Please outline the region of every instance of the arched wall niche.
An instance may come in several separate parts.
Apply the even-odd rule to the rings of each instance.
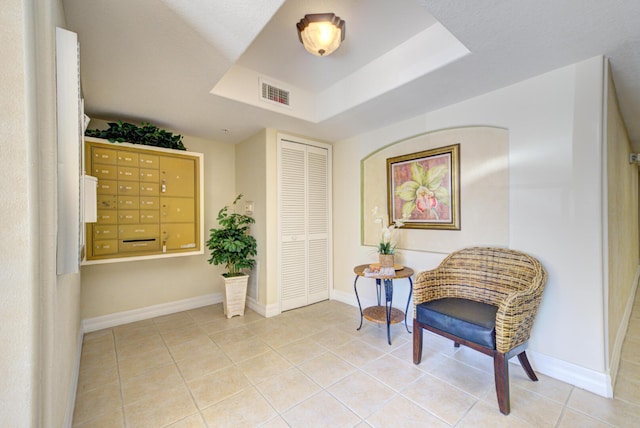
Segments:
[[[403,228],[399,230],[398,249],[442,253],[449,253],[460,248],[477,245],[509,246],[509,170],[508,129],[483,126],[475,126],[440,130],[422,134],[392,143],[370,154],[361,161],[361,244],[367,246],[377,246],[380,238],[380,226],[374,223],[373,210],[377,206],[379,213],[387,214],[387,159],[399,156],[452,145],[459,144],[460,192],[460,230],[414,229]]]

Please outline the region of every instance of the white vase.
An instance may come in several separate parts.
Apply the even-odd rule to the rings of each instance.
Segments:
[[[242,276],[225,277],[223,276],[225,287],[223,298],[223,309],[227,319],[237,315],[243,316],[245,308],[246,301],[247,287],[249,275],[240,275]]]

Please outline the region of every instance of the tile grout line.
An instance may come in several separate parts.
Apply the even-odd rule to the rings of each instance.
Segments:
[[[111,332],[113,343],[113,347],[115,355],[116,361],[116,367],[118,375],[118,384],[119,388],[123,427],[127,428],[127,424],[124,406],[124,396],[122,379],[120,371],[119,355],[116,338],[116,333],[115,329],[111,328]]]
[[[158,332],[165,347],[170,356],[174,366],[181,378],[184,385],[187,390],[192,401],[202,422],[207,425],[203,415],[202,416],[201,410],[197,403],[189,386],[184,376],[177,363],[173,354],[164,337],[161,332]],[[169,426],[187,418],[193,415],[187,415],[182,418],[167,425]],[[188,313],[189,318],[194,319]],[[199,327],[197,323],[193,322]]]
[[[264,352],[273,352],[288,363],[290,367],[296,369],[308,380],[319,387],[319,391],[304,400],[289,407],[281,412],[277,410],[267,397],[258,387],[264,380],[256,383],[243,374],[249,385],[241,390],[211,405],[218,403],[238,394],[251,386],[274,411],[276,415],[267,421],[262,422],[260,426],[280,418],[288,425],[283,414],[304,402],[311,399],[324,391],[326,393],[359,418],[360,422],[369,425],[367,418],[363,418],[351,407],[329,391],[331,387],[355,373],[359,373],[373,379],[393,391],[391,397],[380,403],[381,407],[386,405],[398,397],[402,397],[450,426],[459,426],[473,410],[486,401],[481,397],[475,396],[444,379],[437,379],[456,389],[472,396],[475,400],[472,405],[462,414],[455,424],[451,425],[407,396],[403,392],[411,382],[404,386],[399,385],[397,389],[388,384],[382,379],[364,369],[366,365],[389,357],[402,362],[404,359],[394,354],[411,341],[392,348],[382,348],[366,341],[367,335],[355,335],[335,326],[337,332],[343,332],[349,336],[349,340],[338,347],[329,348],[312,337],[321,334],[334,327],[331,326],[318,332],[304,329],[307,333],[276,347],[268,342],[264,342],[269,350]],[[354,371],[345,375],[325,386],[321,385],[301,368],[304,364],[320,357],[325,354],[329,354],[352,367]],[[559,404],[561,408],[558,418],[552,426],[560,427],[570,411],[612,427],[611,423],[572,407],[570,403],[576,392],[576,387],[572,386],[563,401],[558,401],[540,391],[535,391],[522,386],[514,385],[514,389],[521,389],[531,394]],[[357,366],[346,360],[335,350],[352,342],[354,340],[360,340],[382,354],[372,360]],[[216,332],[208,333],[200,326],[208,321],[197,322],[189,311],[185,311],[192,322],[231,362],[229,366],[239,368],[241,362],[257,357],[262,353],[236,361],[213,339],[212,334],[219,333],[239,328],[245,328],[251,331],[260,325],[261,319],[253,320],[246,324],[238,323],[229,328],[224,328]],[[316,343],[322,348],[322,353],[311,358],[304,358],[296,364],[291,356],[287,357],[283,348],[296,342],[308,339]],[[116,329],[111,327],[110,334],[115,356],[122,423],[123,428],[128,427],[125,410],[124,387],[120,364],[121,360],[118,343]],[[164,349],[169,353],[173,366],[177,370],[184,385],[187,389],[190,397],[204,426],[208,426],[200,408],[169,346],[165,337],[160,331],[155,321],[157,317],[150,320],[156,333],[160,336]],[[302,321],[306,321],[307,317],[314,317],[322,312],[314,312],[302,313],[300,317],[292,316],[273,324],[276,330],[282,328],[287,329],[291,324],[296,325]],[[441,354],[446,361],[458,363],[483,373],[488,372],[466,360],[459,360],[439,349],[432,349],[437,353]],[[640,404],[617,398],[612,399],[637,408]],[[170,425],[195,415],[194,412],[170,423]],[[80,422],[83,427],[100,415],[96,415],[88,420]],[[433,373],[418,369],[422,372],[420,377],[427,375],[433,376]],[[278,344],[281,340],[276,332],[275,340]],[[528,420],[516,418],[529,424]],[[640,299],[635,305],[640,307]],[[335,310],[336,314],[342,315],[339,311]],[[144,337],[149,337],[147,332]]]

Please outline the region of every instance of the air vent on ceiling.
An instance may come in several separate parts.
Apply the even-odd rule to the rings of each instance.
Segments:
[[[290,106],[290,91],[280,88],[261,80],[261,99],[268,102],[275,103],[279,105]]]

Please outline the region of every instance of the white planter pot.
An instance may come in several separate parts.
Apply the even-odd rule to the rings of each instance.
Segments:
[[[241,275],[243,276],[226,277],[222,277],[224,281],[225,285],[223,300],[223,305],[224,313],[228,319],[236,315],[244,316],[248,280],[250,275]]]

